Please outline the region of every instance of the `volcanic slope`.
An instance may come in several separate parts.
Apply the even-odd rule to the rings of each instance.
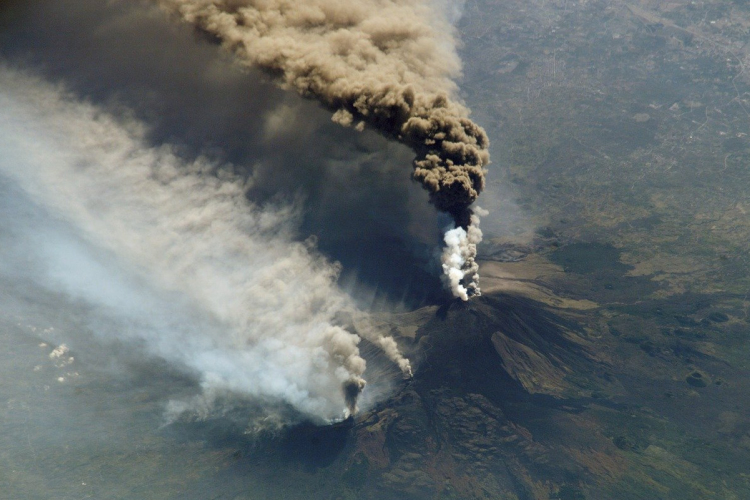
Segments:
[[[576,319],[578,313],[554,308],[523,296],[495,293],[468,302],[456,301],[399,315],[383,315],[382,320],[418,364],[414,377],[395,389],[394,395],[372,410],[332,427],[301,426],[266,440],[250,440],[237,451],[238,461],[232,468],[268,478],[272,498],[302,498],[296,486],[316,484],[307,494],[317,498],[417,499],[422,498],[547,498],[561,490],[596,482],[601,470],[620,467],[612,441],[594,430],[590,418],[581,415],[592,401],[606,408],[618,405],[592,398],[590,389],[582,389],[581,384],[614,393],[620,391],[617,384],[607,380],[607,365],[594,354],[593,346]],[[226,427],[214,432],[221,437],[222,448],[228,444]],[[281,471],[290,480],[274,482]],[[205,434],[211,425],[201,424],[200,433]],[[600,457],[616,456],[603,462]]]
[[[413,338],[418,366],[415,377],[393,399],[363,418],[356,427],[350,468],[364,467],[393,493],[388,498],[404,498],[404,491],[412,498],[515,498],[542,498],[551,491],[542,478],[560,485],[586,481],[584,469],[557,436],[566,433],[566,441],[584,442],[604,455],[615,448],[604,436],[585,437],[575,423],[591,398],[574,383],[577,374],[585,374],[595,385],[610,386],[604,377],[606,365],[595,356],[583,330],[571,314],[553,310],[544,304],[521,296],[492,294],[467,303],[454,302],[434,309],[425,323],[416,330]],[[585,463],[591,457],[578,457]]]
[[[607,306],[562,298],[536,284],[529,286],[507,286],[505,291],[492,291],[467,303],[454,301],[401,314],[381,314],[379,327],[390,332],[415,363],[414,378],[396,383],[392,395],[373,408],[335,426],[303,425],[269,437],[254,436],[220,422],[201,422],[189,430],[227,456],[227,468],[217,471],[214,481],[200,482],[202,495],[214,484],[216,492],[236,491],[236,498],[335,499],[533,499],[640,498],[719,499],[728,491],[745,491],[739,469],[717,475],[715,467],[729,458],[736,464],[747,463],[738,424],[714,439],[712,448],[703,444],[705,428],[696,430],[688,414],[722,417],[734,407],[744,386],[714,357],[691,350],[691,362],[709,382],[720,374],[725,382],[695,389],[695,377],[685,382],[684,344],[675,354],[630,342],[628,335],[609,332]],[[381,367],[375,376],[398,381],[398,370],[372,358],[376,352],[363,341],[362,350],[369,363]],[[510,263],[503,267],[518,272],[523,263]],[[691,413],[681,406],[682,399],[691,404]]]

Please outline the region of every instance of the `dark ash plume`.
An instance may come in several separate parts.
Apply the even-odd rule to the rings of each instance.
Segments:
[[[357,413],[357,401],[360,394],[364,388],[365,384],[364,380],[360,378],[353,378],[346,381],[343,385],[344,396],[348,411],[351,416]]]
[[[484,187],[484,167],[489,163],[488,138],[483,129],[468,118],[468,110],[450,97],[455,91],[454,77],[460,69],[450,24],[438,15],[427,0],[359,0],[355,2],[339,0],[315,0],[303,2],[292,0],[156,0],[162,5],[199,29],[215,37],[245,65],[260,68],[277,77],[283,87],[293,89],[303,96],[315,99],[333,111],[333,121],[362,130],[367,125],[409,146],[416,154],[413,177],[429,192],[431,202],[440,210],[451,214],[457,227],[468,231],[474,220],[470,207]],[[461,281],[470,294],[478,294],[475,251],[461,256]]]

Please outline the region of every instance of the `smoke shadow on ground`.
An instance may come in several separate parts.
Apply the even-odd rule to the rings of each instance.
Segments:
[[[280,464],[301,466],[306,472],[313,473],[319,469],[328,467],[336,461],[347,447],[355,419],[350,418],[338,423],[327,425],[320,425],[305,421],[271,433],[258,434],[248,433],[238,420],[226,417],[200,421],[174,423],[163,429],[164,434],[179,441],[190,442],[203,442],[212,449],[221,450],[236,450],[233,456],[240,461],[236,466],[253,469],[257,460],[276,462]]]
[[[411,181],[413,152],[369,130],[362,133],[331,123],[330,113],[316,104],[278,88],[259,72],[240,69],[227,54],[188,27],[170,22],[163,13],[144,2],[53,1],[0,4],[0,56],[18,66],[33,68],[50,80],[63,82],[73,93],[117,114],[133,115],[150,126],[148,136],[153,145],[168,144],[187,160],[202,155],[232,165],[234,173],[248,179],[248,196],[256,203],[301,203],[304,208],[298,236],[301,240],[315,234],[321,252],[344,265],[343,281],[353,296],[367,305],[377,307],[394,302],[413,307],[443,299],[438,260],[433,252],[440,244],[442,223],[424,191]]]
[[[289,430],[279,444],[279,451],[302,465],[309,471],[327,467],[335,461],[345,449],[350,436],[354,420],[350,418],[336,425],[321,427],[308,423],[304,423]]]

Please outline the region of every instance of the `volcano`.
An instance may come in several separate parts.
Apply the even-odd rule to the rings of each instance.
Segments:
[[[319,477],[321,498],[337,490],[340,498],[404,499],[409,498],[543,498],[558,492],[579,492],[580,485],[595,482],[602,469],[617,468],[617,448],[609,438],[590,430],[593,423],[584,411],[592,405],[606,410],[619,407],[599,393],[617,391],[606,362],[598,357],[576,311],[556,308],[521,294],[491,293],[467,302],[457,300],[407,313],[381,317],[418,365],[413,378],[403,381],[392,396],[374,408],[338,425],[320,427],[304,424],[263,442],[246,443],[239,465],[275,477],[280,466],[288,473]],[[274,457],[261,465],[252,457]],[[297,492],[290,489],[283,494],[295,499]]]

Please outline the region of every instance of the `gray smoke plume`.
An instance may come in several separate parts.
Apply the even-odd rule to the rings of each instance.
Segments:
[[[432,204],[453,217],[456,227],[468,231],[473,221],[470,207],[484,187],[484,168],[489,162],[489,141],[483,129],[468,118],[468,110],[452,98],[456,88],[453,78],[460,72],[451,23],[427,0],[357,0],[314,0],[303,2],[289,0],[155,0],[161,5],[202,31],[216,38],[246,66],[259,68],[275,76],[282,86],[319,101],[333,112],[333,121],[361,130],[369,126],[411,148],[416,154],[413,176],[429,193]],[[462,287],[469,292],[463,299],[479,292],[473,242],[462,255]],[[482,237],[475,227],[473,240]]]
[[[17,280],[30,279],[53,291],[61,291],[90,305],[100,319],[92,328],[105,338],[137,341],[153,354],[197,374],[206,393],[231,393],[285,403],[315,419],[332,420],[356,411],[357,398],[363,387],[366,364],[359,351],[360,337],[336,324],[335,314],[354,309],[348,297],[335,286],[340,267],[327,261],[311,244],[296,242],[294,231],[298,215],[294,205],[257,206],[247,200],[243,181],[204,157],[186,163],[167,145],[152,147],[145,140],[147,126],[136,120],[115,116],[35,77],[0,65],[0,177],[13,180],[30,200],[50,213],[47,230],[21,213],[15,223],[21,265],[9,265]],[[389,339],[373,333],[372,340],[408,374],[408,365]]]

